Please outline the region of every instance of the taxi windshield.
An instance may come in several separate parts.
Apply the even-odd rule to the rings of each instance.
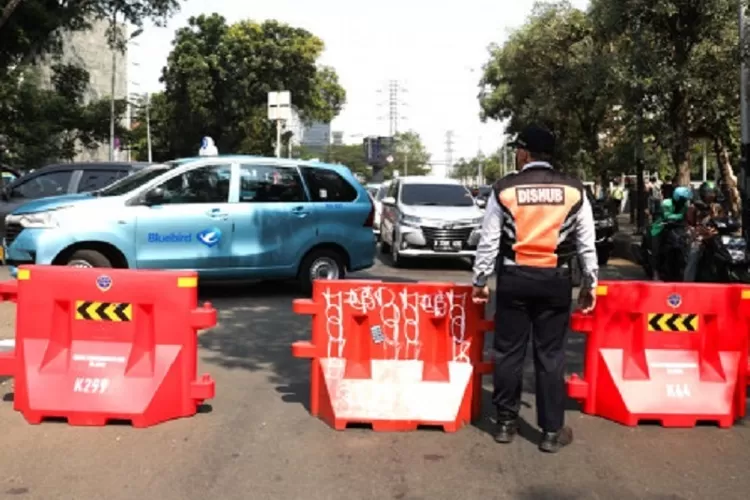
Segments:
[[[173,168],[174,164],[161,164],[145,168],[106,187],[93,193],[96,196],[103,197],[118,196],[126,194],[156,178]]]

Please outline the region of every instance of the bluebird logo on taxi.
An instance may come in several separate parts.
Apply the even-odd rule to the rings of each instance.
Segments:
[[[148,233],[147,238],[148,243],[164,244],[171,243],[192,243],[194,235],[197,241],[210,248],[215,246],[221,241],[221,231],[217,228],[207,228],[195,234],[191,233],[174,232],[168,233],[158,233],[156,232]]]
[[[196,235],[198,240],[203,244],[210,248],[216,245],[220,242],[221,237],[221,233],[219,229],[215,228],[211,228],[203,230]]]

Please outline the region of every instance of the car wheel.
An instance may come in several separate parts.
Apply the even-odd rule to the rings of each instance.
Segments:
[[[300,266],[298,277],[300,286],[305,293],[312,293],[313,283],[316,279],[330,280],[343,279],[345,276],[345,269],[344,260],[338,251],[328,249],[319,249],[314,251],[307,255]]]
[[[599,266],[606,266],[610,258],[611,251],[608,249],[602,249],[597,251],[597,258]]]
[[[113,267],[110,261],[106,256],[99,252],[94,250],[78,250],[73,253],[66,263],[66,266],[82,268],[111,268]]]
[[[579,258],[575,257],[570,261],[571,281],[573,286],[578,288],[581,284],[582,278],[582,274]]]

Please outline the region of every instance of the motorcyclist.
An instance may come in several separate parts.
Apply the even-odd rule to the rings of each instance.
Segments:
[[[650,233],[652,240],[652,261],[651,266],[653,270],[655,280],[659,280],[659,272],[661,261],[660,255],[661,237],[664,228],[667,223],[684,221],[689,207],[689,202],[692,198],[692,191],[689,187],[679,186],[672,191],[671,197],[662,201],[660,214],[651,226]]]
[[[684,275],[684,282],[694,282],[697,276],[698,266],[703,253],[705,241],[716,235],[716,230],[706,225],[709,220],[723,215],[723,209],[717,201],[718,195],[718,190],[713,182],[708,181],[701,184],[698,190],[699,198],[690,206],[686,215],[686,220],[690,230],[691,244]]]

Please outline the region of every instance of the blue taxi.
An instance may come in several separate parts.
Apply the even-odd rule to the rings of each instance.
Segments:
[[[367,192],[345,166],[304,161],[246,156],[216,156],[187,159],[151,166],[100,190],[90,193],[47,198],[30,202],[18,208],[6,218],[5,259],[14,275],[16,265],[45,264],[84,267],[145,269],[195,269],[203,279],[298,279],[308,291],[314,279],[342,279],[346,272],[370,268],[374,262],[376,242],[373,235],[374,207]]]

